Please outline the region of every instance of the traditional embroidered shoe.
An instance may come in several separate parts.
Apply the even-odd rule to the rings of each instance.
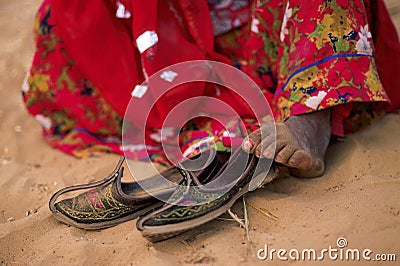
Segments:
[[[150,209],[162,204],[157,198],[163,198],[168,199],[175,190],[175,185],[182,181],[182,170],[177,167],[171,167],[159,174],[173,183],[160,183],[157,175],[145,180],[149,183],[157,183],[157,185],[151,188],[151,195],[147,193],[137,182],[121,183],[124,168],[122,166],[125,158],[121,158],[116,168],[109,176],[102,180],[91,184],[80,185],[64,188],[54,194],[50,200],[49,207],[56,219],[66,224],[88,230],[96,230],[111,227],[126,221],[132,220]],[[214,148],[203,152],[209,154],[204,157],[212,158],[207,167],[200,171],[195,171],[191,173],[204,182],[211,178],[216,174],[220,167],[218,157]],[[75,197],[62,200],[56,203],[57,198],[63,194],[68,192],[90,188],[91,189]],[[184,166],[192,164],[191,159],[187,159],[180,164]],[[157,195],[156,199],[152,195]]]
[[[249,191],[251,183],[256,182],[257,186],[262,182],[264,184],[272,180],[271,176],[267,174],[273,160],[265,159],[259,159],[253,154],[248,154],[240,148],[225,165],[212,181],[204,185],[200,184],[195,178],[185,186],[179,187],[170,198],[169,203],[148,212],[139,218],[137,222],[137,229],[141,232],[144,237],[153,242],[160,241],[174,236],[212,220],[230,209],[237,199]],[[187,172],[186,175],[189,179],[191,174]]]

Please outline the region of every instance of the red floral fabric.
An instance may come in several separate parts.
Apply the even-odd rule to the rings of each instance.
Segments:
[[[238,0],[190,1],[186,0],[152,1],[125,0],[115,1],[44,0],[35,21],[36,51],[23,93],[23,97],[28,111],[42,123],[45,138],[52,146],[79,157],[86,156],[99,151],[122,153],[128,150],[134,158],[166,162],[159,143],[161,122],[176,103],[194,96],[207,95],[232,103],[237,110],[242,110],[247,132],[258,127],[248,114],[246,107],[235,101],[235,95],[223,90],[217,93],[200,84],[182,85],[157,103],[157,111],[150,113],[147,131],[149,158],[143,147],[132,144],[124,147],[121,142],[122,118],[132,93],[148,76],[169,65],[189,60],[206,59],[232,64],[247,74],[259,85],[272,107],[276,121],[282,121],[291,116],[332,107],[333,134],[342,135],[357,128],[361,120],[370,120],[376,113],[386,109],[397,110],[400,106],[400,82],[394,73],[400,66],[400,47],[398,38],[382,0],[374,1],[350,0],[314,1],[306,5],[300,0],[266,0],[248,1]],[[185,127],[180,136],[182,150],[189,151],[204,139],[213,138],[219,150],[228,150],[239,143],[243,132],[238,124],[232,123],[227,130],[211,120],[195,119]],[[147,104],[139,99],[132,99],[138,110]],[[232,135],[238,136],[232,144],[227,138]],[[152,86],[147,93],[155,92]],[[222,20],[225,26],[218,27]]]

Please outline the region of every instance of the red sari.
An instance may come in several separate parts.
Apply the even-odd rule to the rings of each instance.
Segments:
[[[134,158],[166,162],[159,141],[160,128],[163,120],[175,104],[191,97],[205,95],[220,99],[242,110],[248,132],[258,127],[246,113],[246,106],[240,104],[229,91],[222,89],[218,93],[202,85],[182,85],[157,103],[157,111],[151,114],[146,134],[151,149],[149,159],[141,146],[124,147],[121,142],[122,118],[131,99],[139,111],[145,102],[131,98],[132,91],[148,77],[169,65],[190,60],[208,59],[233,65],[252,78],[262,90],[273,111],[275,120],[282,121],[291,116],[332,107],[332,134],[341,135],[353,131],[380,112],[400,109],[400,79],[396,79],[396,72],[400,67],[400,45],[395,29],[382,0],[358,0],[314,1],[306,6],[302,0],[241,1],[237,0],[211,1],[173,0],[169,1],[107,0],[100,1],[60,0],[45,0],[38,13],[35,24],[37,49],[23,94],[28,111],[42,123],[45,138],[52,146],[79,157],[102,151],[121,153],[127,149],[132,151]],[[226,130],[213,120],[195,119],[179,135],[183,151],[206,137],[214,138],[218,149],[229,151],[231,143],[226,140]],[[228,131],[238,133],[237,124]],[[155,93],[157,89],[150,87],[148,93]]]

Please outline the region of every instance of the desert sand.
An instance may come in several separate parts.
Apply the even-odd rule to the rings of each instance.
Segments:
[[[348,136],[342,141],[330,147],[328,151],[326,175],[313,179],[284,178],[246,195],[246,199],[251,205],[267,210],[278,218],[274,221],[247,204],[249,223],[249,241],[244,230],[236,222],[225,219],[217,219],[196,229],[166,241],[154,244],[144,239],[136,229],[134,220],[103,231],[86,231],[67,226],[56,221],[48,208],[48,201],[52,194],[62,187],[101,179],[113,170],[118,160],[118,155],[105,154],[85,159],[76,159],[50,147],[42,140],[40,124],[27,114],[22,103],[20,88],[26,72],[30,65],[34,49],[31,31],[34,16],[41,0],[26,0],[10,1],[0,0],[0,226],[0,265],[110,265],[171,265],[202,264],[211,265],[284,264],[275,255],[274,260],[258,261],[257,251],[267,245],[269,249],[297,249],[312,248],[319,251],[330,246],[337,247],[337,238],[347,239],[347,248],[363,250],[368,248],[373,251],[371,257],[378,253],[396,254],[398,262],[363,262],[359,265],[399,265],[400,255],[400,114],[389,114],[367,129]],[[243,218],[243,201],[238,201],[232,210]],[[396,24],[400,30],[400,14],[392,8],[392,14]],[[330,260],[327,256],[320,264],[335,265],[341,262]],[[387,0],[389,7],[399,6],[399,0]],[[145,173],[149,168],[149,164],[138,163]],[[288,261],[293,265],[304,265],[304,261]],[[356,264],[352,260],[348,265]]]

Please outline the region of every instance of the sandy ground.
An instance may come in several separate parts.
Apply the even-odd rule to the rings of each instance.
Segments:
[[[280,180],[264,188],[248,194],[247,199],[251,204],[268,210],[279,218],[276,222],[248,206],[250,229],[248,242],[244,230],[234,221],[216,220],[178,237],[156,244],[149,243],[137,232],[133,221],[103,231],[89,232],[66,226],[53,219],[47,205],[51,194],[64,186],[100,179],[113,169],[119,157],[114,154],[80,160],[66,155],[48,146],[42,139],[40,125],[26,113],[21,101],[20,86],[30,63],[34,51],[31,32],[33,16],[41,1],[37,0],[26,0],[10,1],[0,0],[0,185],[0,265],[47,265],[54,264],[99,265],[115,264],[119,265],[190,264],[270,264],[279,263],[275,253],[274,261],[258,261],[256,252],[267,244],[270,249],[297,249],[312,248],[318,251],[331,246],[335,249],[337,239],[343,237],[348,241],[347,248],[363,250],[369,247],[373,252],[371,257],[378,253],[395,253],[399,264],[400,257],[400,115],[388,115],[368,129],[349,136],[342,142],[330,147],[327,158],[328,168],[324,177],[309,180],[290,178]],[[243,217],[243,205],[238,201],[233,209],[239,216]],[[327,254],[323,264],[335,265],[340,262],[330,260]],[[395,265],[394,262],[376,262],[368,264]],[[400,27],[400,13],[393,18]],[[398,0],[388,1],[389,6],[398,5]],[[141,167],[144,171],[150,167],[143,163]],[[289,261],[297,266],[305,263]]]

